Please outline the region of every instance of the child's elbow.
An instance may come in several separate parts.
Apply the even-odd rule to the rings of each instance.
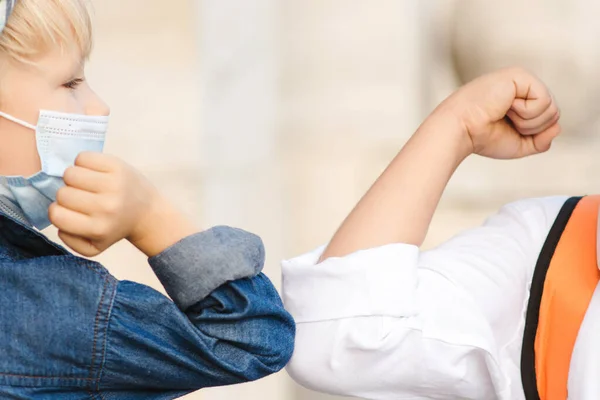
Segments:
[[[275,348],[276,356],[273,365],[274,373],[284,368],[290,361],[294,352],[296,331],[295,323],[290,314],[285,311],[282,311],[282,318],[286,321],[281,323],[278,329],[279,340],[275,340]]]
[[[296,330],[295,323],[291,316],[282,308],[281,312],[273,316],[274,320],[270,325],[263,346],[259,349],[255,349],[252,356],[255,360],[255,369],[253,374],[252,380],[259,379],[280,371],[288,364],[292,357],[294,349]]]

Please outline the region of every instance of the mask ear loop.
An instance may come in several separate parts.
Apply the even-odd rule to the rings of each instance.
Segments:
[[[17,124],[35,131],[37,127],[26,122],[16,118],[10,115],[0,111],[0,117],[2,117]]]

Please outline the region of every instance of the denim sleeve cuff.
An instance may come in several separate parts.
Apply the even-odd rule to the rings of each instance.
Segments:
[[[242,230],[229,227],[220,226],[190,236],[183,239],[156,256],[149,259],[149,263],[169,295],[181,310],[185,310],[205,298],[214,290],[227,282],[255,276],[260,273],[264,265],[265,253],[262,241],[258,236]]]
[[[392,244],[361,251],[339,258],[334,257],[318,263],[324,247],[294,259],[282,262],[283,280],[283,297],[286,308],[293,316],[297,323],[313,322],[367,316],[407,317],[416,314],[417,267],[419,254],[418,247],[406,244]]]

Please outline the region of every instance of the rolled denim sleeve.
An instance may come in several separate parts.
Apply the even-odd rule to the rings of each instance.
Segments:
[[[153,289],[133,282],[119,281],[113,303],[104,355],[104,367],[99,388],[106,400],[129,398],[123,396],[124,391],[146,391],[149,399],[171,399],[202,388],[247,382],[261,378],[278,371],[287,364],[293,351],[295,332],[295,325],[291,316],[286,312],[275,288],[263,273],[251,278],[246,278],[227,283],[214,290],[211,294],[183,312],[171,301]]]
[[[185,310],[207,296],[214,290],[227,282],[258,275],[263,268],[265,255],[264,247],[262,241],[258,236],[240,229],[223,226],[219,226],[185,238],[156,256],[149,259],[149,263],[169,295],[181,310]]]
[[[291,316],[284,308],[278,293],[268,278],[260,272],[264,263],[264,248],[260,237],[242,230],[221,226],[187,237],[148,261],[173,301],[149,287],[132,282],[122,281],[117,286],[110,316],[102,377],[100,387],[106,399],[123,399],[123,390],[149,390],[166,398],[173,398],[201,388],[239,383],[255,380],[283,369],[291,357],[295,336],[295,324]]]

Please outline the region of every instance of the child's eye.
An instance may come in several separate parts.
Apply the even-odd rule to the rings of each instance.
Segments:
[[[74,79],[64,84],[63,87],[67,88],[72,90],[77,88],[80,84],[84,82],[84,79],[78,78],[76,79]]]

